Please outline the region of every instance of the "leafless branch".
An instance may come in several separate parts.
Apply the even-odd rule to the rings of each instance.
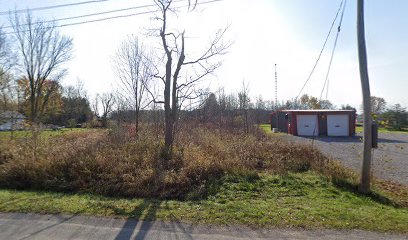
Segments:
[[[198,63],[209,60],[215,56],[219,55],[223,55],[227,53],[227,51],[231,46],[234,42],[230,42],[224,43],[223,40],[226,33],[229,28],[229,26],[227,27],[219,30],[216,34],[214,38],[205,52],[200,56],[194,60],[185,62],[182,64],[187,65],[189,65]]]
[[[19,70],[29,82],[30,115],[31,122],[37,122],[41,109],[41,102],[44,84],[48,80],[58,81],[62,78],[66,71],[63,65],[70,60],[73,46],[71,38],[59,34],[54,23],[48,23],[44,21],[34,19],[28,11],[24,18],[16,14],[10,17],[11,24],[14,30],[16,42],[18,46],[18,57],[20,60]]]

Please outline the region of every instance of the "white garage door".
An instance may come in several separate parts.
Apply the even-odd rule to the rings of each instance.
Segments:
[[[318,132],[317,115],[297,115],[297,132],[299,136],[318,136]]]
[[[341,114],[343,115],[328,115],[327,118],[327,122],[328,136],[349,136],[349,116],[345,114],[346,115]]]

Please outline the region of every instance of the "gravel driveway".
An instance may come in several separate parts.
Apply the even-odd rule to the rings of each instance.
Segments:
[[[378,149],[374,149],[373,156],[372,168],[374,176],[384,179],[393,181],[408,185],[408,134],[400,133],[379,133],[379,140]],[[361,133],[357,133],[355,137],[319,137],[315,138],[314,143],[323,153],[336,159],[344,163],[345,166],[350,167],[358,172],[361,170],[362,154],[362,150],[363,146]],[[308,137],[301,137],[288,135],[283,138],[287,138],[291,141],[306,143],[311,145],[312,139]]]

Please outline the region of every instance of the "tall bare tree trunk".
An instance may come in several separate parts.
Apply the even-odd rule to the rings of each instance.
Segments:
[[[171,79],[172,57],[170,52],[166,51],[167,55],[166,72],[165,80],[164,99],[165,121],[165,151],[168,156],[166,157],[170,157],[172,151],[173,137],[173,126],[172,111],[170,103]],[[162,34],[163,44],[167,47],[164,34]]]
[[[164,81],[164,101],[159,102],[164,103],[165,119],[165,147],[164,149],[167,160],[171,158],[175,132],[175,124],[178,119],[178,111],[183,101],[195,94],[197,99],[201,95],[194,91],[194,86],[203,78],[207,75],[213,73],[221,64],[221,62],[213,63],[209,63],[209,60],[218,55],[226,54],[226,50],[232,43],[224,43],[222,40],[223,36],[227,29],[218,31],[215,37],[208,48],[197,58],[190,61],[185,61],[184,41],[185,42],[184,32],[172,32],[167,29],[167,13],[175,13],[175,8],[171,7],[173,0],[155,0],[156,5],[159,7],[162,16],[158,18],[162,23],[159,31],[163,49],[165,53],[166,63],[165,72],[165,76],[157,76]],[[188,78],[183,82],[178,82],[182,67],[188,65],[193,66],[199,64],[202,70],[193,75]],[[177,63],[173,67],[173,61],[172,57],[173,53],[176,58]],[[193,10],[197,2],[195,2],[194,7],[188,10]],[[167,41],[168,36],[172,41]],[[184,99],[179,101],[179,99]]]

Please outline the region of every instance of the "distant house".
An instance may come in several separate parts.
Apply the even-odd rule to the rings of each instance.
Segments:
[[[356,110],[332,110],[320,109],[318,110],[280,110],[271,114],[271,128],[277,128],[281,132],[286,132],[293,135],[304,136],[351,136],[355,135]]]
[[[16,111],[7,111],[0,114],[0,131],[20,130],[25,129],[25,121],[26,117],[22,114]]]

